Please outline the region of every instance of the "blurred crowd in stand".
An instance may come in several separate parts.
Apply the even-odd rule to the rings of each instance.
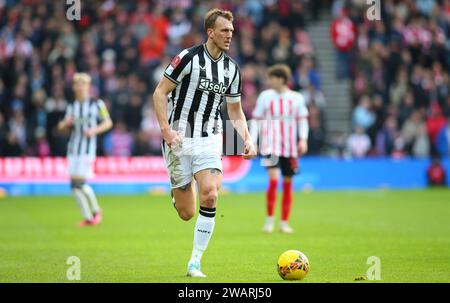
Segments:
[[[351,119],[353,132],[346,141],[346,151],[354,157],[377,156],[388,156],[401,157],[407,155],[418,157],[438,156],[442,157],[450,155],[450,1],[446,0],[406,0],[402,1],[382,0],[380,20],[369,20],[366,15],[367,7],[366,1],[338,1],[333,2],[334,27],[336,35],[333,39],[336,49],[338,64],[336,77],[351,79],[353,107]]]
[[[0,156],[65,156],[67,138],[56,133],[56,125],[64,115],[67,104],[72,101],[71,78],[76,71],[87,71],[93,78],[92,97],[104,99],[115,123],[113,130],[101,137],[97,154],[116,156],[145,155],[159,155],[161,138],[152,103],[152,92],[172,57],[185,48],[204,42],[203,16],[212,6],[230,10],[234,13],[235,33],[229,54],[241,65],[244,111],[249,119],[260,91],[266,88],[265,70],[273,63],[286,63],[292,68],[293,76],[290,87],[304,94],[310,113],[309,155],[328,154],[325,106],[332,101],[332,95],[325,99],[315,50],[307,31],[309,25],[320,19],[320,10],[331,9],[333,20],[330,38],[336,47],[337,79],[350,79],[353,108],[350,120],[352,130],[339,147],[342,153],[355,157],[376,156],[404,156],[427,157],[433,155],[450,156],[450,0],[382,0],[380,21],[368,21],[366,0],[337,0],[331,1],[246,0],[208,1],[190,0],[144,1],[104,0],[82,1],[81,20],[68,22],[66,15],[67,6],[64,1],[36,0],[0,0]],[[225,109],[222,116],[227,119]]]
[[[152,93],[172,57],[185,48],[204,42],[203,16],[210,8],[217,7],[230,10],[234,13],[235,32],[230,54],[241,65],[243,93],[243,106],[246,114],[249,119],[258,94],[265,87],[265,71],[268,65],[280,62],[289,64],[293,71],[294,79],[290,85],[305,94],[311,111],[311,153],[319,153],[323,147],[325,134],[322,108],[326,103],[322,93],[320,79],[315,67],[314,49],[306,30],[306,14],[310,14],[312,20],[319,19],[320,1],[267,1],[247,0],[215,1],[176,0],[170,1],[143,1],[105,0],[82,1],[80,21],[67,21],[65,1],[35,0],[0,0],[0,156],[65,156],[67,138],[56,133],[56,125],[63,116],[68,103],[72,101],[71,78],[76,71],[88,72],[93,78],[92,97],[104,100],[109,109],[115,125],[112,131],[101,138],[98,154],[117,156],[144,155],[159,155],[161,138],[152,103]]]

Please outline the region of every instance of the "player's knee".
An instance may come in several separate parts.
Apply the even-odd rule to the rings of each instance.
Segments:
[[[292,177],[290,176],[284,176],[283,179],[284,182],[291,182],[292,181]]]
[[[201,194],[201,200],[202,206],[210,208],[214,208],[216,206],[216,202],[218,197],[218,191],[216,187],[215,186],[211,186],[204,189]]]
[[[189,210],[181,209],[183,210],[178,210],[179,217],[183,220],[185,221],[189,221],[190,219],[194,217],[195,213],[195,210]]]
[[[85,180],[77,179],[72,179],[71,182],[71,189],[73,190],[77,189],[81,189],[85,183]]]
[[[269,174],[269,179],[278,179],[279,177],[279,173],[277,169],[269,169],[268,176]]]

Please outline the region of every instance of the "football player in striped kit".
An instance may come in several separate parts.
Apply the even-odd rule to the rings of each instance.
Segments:
[[[230,46],[233,30],[233,17],[231,12],[217,9],[213,9],[206,14],[204,24],[208,38],[207,42],[184,50],[174,58],[167,68],[153,95],[156,113],[163,137],[163,153],[169,173],[172,191],[173,203],[181,219],[190,220],[196,213],[196,198],[195,181],[197,182],[200,199],[200,207],[194,231],[193,250],[187,268],[187,275],[194,277],[205,277],[200,268],[201,258],[207,247],[214,229],[217,199],[222,177],[222,123],[220,109],[223,101],[227,101],[227,112],[234,127],[244,141],[243,159],[250,159],[256,156],[256,151],[248,130],[245,116],[241,104],[241,78],[238,64],[226,54]]]
[[[98,225],[102,219],[102,211],[99,206],[96,196],[91,186],[85,181],[93,176],[93,166],[96,158],[97,136],[109,130],[113,124],[110,118],[107,108],[102,100],[90,98],[89,93],[91,82],[91,77],[85,73],[76,73],[73,78],[73,89],[75,98],[74,102],[67,107],[65,118],[58,125],[58,131],[70,131],[70,137],[68,145],[67,155],[69,175],[71,179],[71,186],[72,192],[80,209],[84,219],[79,225],[81,227],[94,225]]]
[[[298,173],[298,157],[306,153],[309,128],[308,121],[308,111],[303,97],[300,93],[290,90],[288,85],[291,75],[290,68],[284,64],[276,64],[268,69],[268,80],[270,88],[260,93],[258,97],[256,106],[253,112],[253,117],[257,123],[252,123],[251,128],[252,137],[258,137],[263,166],[267,167],[269,182],[266,194],[267,217],[263,228],[264,232],[271,233],[274,228],[274,211],[280,170],[283,177],[283,189],[280,231],[286,233],[292,233],[293,229],[288,224],[293,197],[292,177]]]

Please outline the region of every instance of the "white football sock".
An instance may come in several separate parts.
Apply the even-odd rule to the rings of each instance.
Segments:
[[[90,204],[93,212],[96,213],[101,210],[100,209],[100,208],[95,194],[91,186],[87,184],[84,184],[82,187],[82,191],[84,192],[87,197]]]
[[[215,224],[215,208],[208,208],[200,207],[200,211],[195,225],[194,234],[194,245],[191,258],[189,262],[192,263],[196,262],[200,262],[203,254],[207,247],[213,232]]]
[[[78,188],[74,188],[72,191],[83,216],[86,220],[92,220],[92,214],[89,205],[88,200],[82,190]]]
[[[288,221],[281,221],[280,224],[281,228],[282,227],[290,226],[288,224]]]
[[[266,219],[266,223],[269,224],[273,224],[274,222],[274,216],[267,216]]]

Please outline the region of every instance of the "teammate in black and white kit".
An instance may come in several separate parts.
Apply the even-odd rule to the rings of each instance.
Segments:
[[[71,132],[67,152],[68,168],[71,181],[71,185],[72,191],[83,215],[84,219],[78,226],[82,226],[96,225],[100,223],[102,218],[102,212],[99,206],[93,189],[86,183],[86,179],[93,177],[93,167],[96,157],[97,135],[105,132],[113,126],[107,109],[103,101],[99,99],[93,99],[89,97],[89,91],[91,82],[91,78],[88,74],[82,73],[75,73],[73,80],[73,88],[75,96],[75,101],[68,106],[64,120],[59,123],[58,128],[61,131],[70,129]]]
[[[197,181],[200,198],[200,208],[194,231],[194,247],[188,265],[187,276],[206,277],[201,271],[200,261],[214,230],[217,196],[221,184],[222,172],[221,156],[222,152],[222,125],[220,113],[220,106],[224,99],[227,103],[228,114],[234,126],[244,141],[244,158],[249,159],[256,156],[255,148],[248,130],[246,120],[241,105],[241,78],[238,65],[224,52],[229,49],[233,31],[232,12],[214,9],[205,14],[205,27],[208,37],[207,43],[184,50],[175,57],[165,71],[164,76],[155,90],[154,97],[155,109],[163,137],[163,152],[170,177],[174,205],[180,217],[184,220],[189,220],[194,216],[196,209],[196,194],[193,178]]]

